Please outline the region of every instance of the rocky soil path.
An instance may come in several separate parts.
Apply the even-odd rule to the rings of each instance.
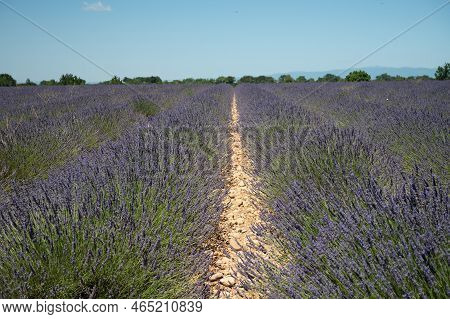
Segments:
[[[241,135],[239,129],[239,114],[235,94],[232,101],[231,110],[232,119],[231,124],[231,166],[230,170],[227,174],[228,194],[223,203],[225,208],[222,215],[219,227],[219,232],[213,257],[213,262],[210,269],[213,274],[209,279],[209,285],[211,286],[212,298],[256,298],[261,297],[256,293],[245,289],[242,284],[245,275],[238,272],[239,255],[243,252],[250,248],[249,241],[257,242],[258,238],[253,232],[251,228],[252,225],[260,222],[259,212],[260,214],[259,204],[252,191],[252,186],[255,182],[252,176],[247,173],[251,168],[251,164],[243,147],[241,141]]]

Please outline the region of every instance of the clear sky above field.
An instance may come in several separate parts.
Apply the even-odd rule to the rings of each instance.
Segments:
[[[1,2],[7,3],[110,72],[121,76],[158,75],[165,79],[192,77],[215,77],[220,75],[267,74],[297,70],[310,71],[346,68],[416,22],[446,1],[442,0],[424,0],[308,1],[237,1],[233,0],[215,1],[178,0],[144,1],[107,0],[101,1],[13,0],[0,0],[0,72],[9,73],[20,81],[30,78],[35,81],[59,77],[60,73],[72,72],[91,82],[107,79],[111,77],[84,60],[6,7]],[[362,66],[393,66],[434,67],[450,61],[450,4],[359,65]]]

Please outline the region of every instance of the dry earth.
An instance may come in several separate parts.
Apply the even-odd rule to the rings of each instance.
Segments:
[[[245,275],[238,270],[239,257],[241,253],[251,248],[249,245],[250,241],[258,243],[258,239],[251,226],[260,222],[260,209],[261,205],[251,190],[256,180],[249,174],[252,164],[242,146],[239,128],[239,115],[235,94],[232,101],[231,110],[232,117],[230,125],[231,131],[231,166],[227,174],[228,192],[223,204],[225,208],[222,214],[213,255],[213,262],[210,268],[212,275],[209,279],[213,298],[261,298],[258,293],[245,289],[242,284]]]

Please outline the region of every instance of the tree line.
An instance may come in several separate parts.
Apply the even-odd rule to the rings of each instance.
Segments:
[[[221,76],[215,79],[195,78],[187,78],[182,80],[164,81],[158,76],[140,77],[131,78],[125,77],[121,79],[116,75],[110,80],[99,83],[102,84],[194,84],[217,84],[224,83],[233,85],[243,83],[297,83],[320,82],[338,82],[342,81],[353,82],[372,81],[371,77],[366,71],[360,70],[356,70],[351,72],[343,78],[337,75],[331,74],[327,74],[321,77],[316,80],[312,78],[307,79],[306,77],[301,75],[294,79],[290,74],[283,74],[277,79],[270,76],[256,76],[246,75],[238,79],[232,76]],[[86,81],[72,74],[62,74],[58,82],[54,79],[42,81],[38,84],[42,86],[49,85],[85,85]],[[405,77],[398,75],[394,76],[384,73],[375,77],[375,81],[389,81],[412,80],[432,80],[432,78],[426,75]],[[33,86],[37,84],[28,79],[23,83],[18,84],[14,78],[8,74],[0,74],[0,86]],[[437,68],[434,79],[438,80],[450,80],[450,63],[445,63],[444,65]]]
[[[72,74],[62,74],[58,82],[54,79],[48,80],[43,80],[38,84],[42,86],[49,85],[82,85],[86,84],[86,81]],[[17,83],[15,79],[11,75],[7,74],[0,74],[0,86],[36,86],[37,84],[28,79],[23,83]]]

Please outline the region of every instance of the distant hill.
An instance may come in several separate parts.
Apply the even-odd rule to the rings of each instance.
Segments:
[[[377,76],[381,74],[386,73],[393,76],[398,75],[405,77],[411,76],[426,75],[433,77],[436,69],[431,68],[409,67],[390,67],[374,66],[372,67],[368,67],[354,68],[341,75],[341,77],[345,77],[347,74],[353,70],[365,70],[373,79]],[[323,76],[328,73],[337,75],[344,71],[343,69],[334,69],[336,70],[316,71],[293,71],[289,72],[272,74],[273,77],[276,78],[283,74],[290,74],[295,78],[301,75],[305,76],[307,78],[312,78],[316,79]]]

